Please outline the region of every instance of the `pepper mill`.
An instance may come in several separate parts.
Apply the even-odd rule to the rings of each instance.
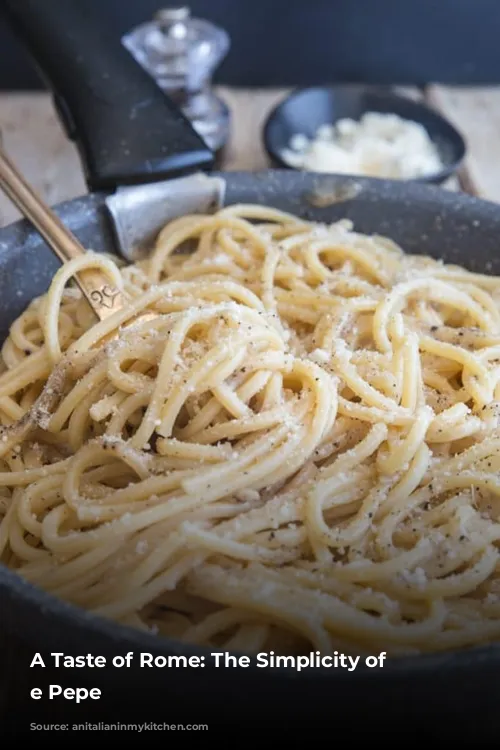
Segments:
[[[198,133],[215,155],[216,162],[220,162],[222,150],[228,139],[230,128],[230,112],[225,103],[215,95],[211,87],[214,71],[229,51],[230,41],[228,34],[222,29],[207,21],[192,17],[188,7],[178,7],[159,10],[150,21],[135,27],[120,40],[139,64],[154,78],[161,89],[176,103]]]

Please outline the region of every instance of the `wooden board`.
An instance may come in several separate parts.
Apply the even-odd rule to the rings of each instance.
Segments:
[[[462,176],[464,188],[480,197],[500,203],[500,86],[471,88],[467,87],[447,87],[434,85],[429,87],[427,93],[430,102],[456,126],[466,140],[468,150],[465,169]]]
[[[56,116],[50,96],[45,93],[0,93],[0,130],[6,150],[47,202],[51,205],[87,192],[76,147],[67,138]],[[496,154],[500,155],[500,87],[473,89],[453,89],[448,87],[430,86],[425,93],[416,88],[397,88],[398,92],[415,99],[425,99],[444,114],[460,129],[467,139],[469,151],[467,162],[468,171],[463,175],[461,188],[500,202],[500,170],[496,168]],[[225,169],[254,171],[267,168],[269,164],[262,142],[262,126],[269,112],[289,93],[288,89],[254,90],[220,87],[218,91],[230,108],[232,116],[231,138],[226,151]],[[18,219],[19,214],[6,197],[0,193],[0,226]],[[445,186],[451,189],[460,189],[458,181],[454,178]]]
[[[0,94],[0,131],[5,149],[27,179],[50,205],[87,193],[87,191],[78,155],[74,145],[66,136],[55,113],[50,96],[44,93],[14,94]],[[19,214],[8,199],[0,191],[0,224],[4,225],[18,218]]]
[[[77,150],[72,142],[68,140],[57,118],[50,96],[45,93],[0,93],[0,129],[5,149],[26,177],[50,205],[87,193],[87,191]],[[253,91],[220,87],[218,91],[230,108],[232,116],[231,138],[226,150],[225,169],[256,171],[270,166],[261,140],[261,130],[268,112],[287,95],[288,90]],[[5,196],[0,193],[0,225],[5,225],[19,218],[19,213]]]
[[[229,107],[232,115],[231,137],[226,149],[224,169],[235,171],[241,170],[256,171],[269,168],[269,163],[262,141],[262,128],[269,112],[288,95],[289,91],[284,89],[274,89],[251,92],[246,89],[220,87],[217,91]]]

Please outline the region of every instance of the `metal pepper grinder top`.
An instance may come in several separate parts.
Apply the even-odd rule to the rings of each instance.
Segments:
[[[224,102],[213,93],[211,86],[213,73],[226,55],[230,46],[229,36],[224,30],[205,20],[192,18],[188,7],[160,9],[150,21],[137,26],[122,38],[122,42],[136,60],[156,81],[159,86],[180,108],[210,149],[217,152],[224,146],[229,136],[230,124],[230,112]]]

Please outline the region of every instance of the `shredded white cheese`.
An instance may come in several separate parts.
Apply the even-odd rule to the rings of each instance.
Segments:
[[[416,122],[405,120],[396,115],[368,112],[357,122],[349,118],[341,119],[334,125],[324,125],[319,128],[314,139],[310,140],[304,134],[297,134],[290,140],[289,147],[281,152],[282,159],[292,167],[319,172],[348,174],[399,179],[411,179],[439,172],[443,167],[438,151],[423,127]]]

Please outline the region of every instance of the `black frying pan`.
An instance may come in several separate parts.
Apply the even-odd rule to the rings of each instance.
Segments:
[[[30,585],[6,569],[0,568],[0,625],[3,631],[0,673],[6,685],[3,711],[21,725],[34,721],[68,720],[74,703],[35,701],[29,698],[31,688],[51,683],[102,688],[103,699],[74,707],[79,721],[145,721],[208,723],[247,729],[269,727],[279,730],[304,726],[310,731],[328,728],[331,739],[344,740],[340,733],[349,731],[348,741],[400,733],[413,738],[496,740],[500,668],[499,646],[456,653],[399,659],[380,669],[359,668],[351,675],[342,670],[310,670],[299,674],[288,669],[216,668],[205,650],[162,639],[105,621],[56,599]],[[58,104],[79,144],[91,194],[59,205],[56,212],[84,245],[99,251],[114,250],[113,237],[103,206],[105,191],[125,183],[149,180],[211,166],[211,156],[187,124],[114,41],[95,29],[82,6],[72,0],[4,0],[3,7],[61,97]],[[226,203],[249,202],[272,205],[321,222],[349,217],[360,232],[386,234],[410,252],[427,254],[474,269],[500,274],[500,206],[425,185],[364,179],[355,180],[283,170],[260,173],[226,173]],[[39,236],[24,220],[0,230],[0,336],[4,339],[9,327],[33,297],[45,292],[58,263]],[[104,655],[110,661],[117,654],[146,652],[158,655],[205,655],[206,668],[46,670],[28,667],[36,651]]]

